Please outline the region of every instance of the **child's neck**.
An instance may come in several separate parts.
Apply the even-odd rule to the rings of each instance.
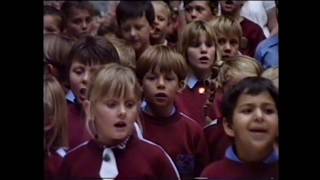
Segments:
[[[146,112],[153,116],[160,117],[169,117],[174,113],[175,109],[174,104],[169,105],[165,107],[159,107],[154,105],[150,103],[147,103],[147,104],[144,110]]]
[[[242,161],[250,163],[263,162],[267,157],[271,155],[274,149],[274,146],[272,145],[260,146],[259,148],[255,147],[240,145],[239,145],[236,143],[235,147],[238,158]]]
[[[207,71],[193,71],[194,76],[195,76],[200,80],[205,80],[209,78],[211,74],[211,71],[209,70]]]

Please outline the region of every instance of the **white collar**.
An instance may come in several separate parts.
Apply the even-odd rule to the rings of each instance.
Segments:
[[[192,89],[194,88],[196,84],[199,80],[194,74],[188,74],[186,79],[186,83],[189,88]]]

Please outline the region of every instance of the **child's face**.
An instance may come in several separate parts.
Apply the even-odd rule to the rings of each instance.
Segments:
[[[224,58],[233,57],[239,54],[239,43],[240,45],[239,38],[236,36],[226,36],[221,34],[219,35],[218,36],[218,49],[220,53],[222,58]]]
[[[243,3],[243,1],[236,0],[228,1],[222,0],[221,2],[220,0],[221,10],[222,14],[225,15],[229,15],[233,16],[234,15],[240,10]]]
[[[278,135],[278,114],[275,102],[271,96],[268,92],[263,92],[257,95],[242,94],[239,98],[233,113],[233,117],[231,127],[232,132],[228,134],[234,137],[236,147],[239,153],[242,151],[250,149],[253,150],[257,150],[272,149],[274,143]]]
[[[72,9],[72,12],[69,18],[68,19],[66,25],[66,31],[68,35],[74,37],[78,38],[83,35],[89,35],[92,24],[92,17],[89,12],[90,11],[83,9],[79,9],[76,8]]]
[[[214,16],[209,6],[209,1],[191,1],[185,8],[185,15],[187,23],[188,23],[199,20],[206,21],[210,21]]]
[[[179,89],[179,81],[177,75],[172,71],[169,73],[161,73],[158,67],[156,67],[153,73],[150,69],[145,75],[142,81],[143,89],[145,97],[154,107],[160,107],[160,108],[172,106],[174,104],[174,100],[177,92]]]
[[[155,1],[152,3],[155,11],[155,19],[153,27],[151,33],[151,37],[157,39],[165,38],[165,36],[168,30],[169,24],[169,9],[166,9],[166,7],[156,1]]]
[[[98,136],[99,141],[109,144],[111,143],[124,141],[127,137],[131,135],[133,130],[133,125],[138,116],[138,103],[137,99],[134,95],[133,90],[132,90],[128,97],[124,98],[125,97],[118,98],[111,95],[108,95],[97,102],[93,107],[94,111],[93,116],[95,123],[95,125]]]
[[[58,16],[49,15],[45,15],[43,18],[44,27],[43,32],[44,30],[44,34],[51,33],[59,34],[60,32],[59,24],[61,23],[61,18]]]
[[[133,47],[136,52],[141,52],[145,50],[150,44],[150,39],[149,41],[150,35],[151,27],[145,16],[142,17],[133,19],[129,19],[121,24],[120,27],[123,38]]]
[[[201,71],[205,71],[210,70],[216,59],[215,60],[216,49],[215,45],[213,41],[208,39],[204,33],[202,33],[199,37],[199,39],[195,39],[190,45],[187,50],[187,58],[189,62],[189,63],[193,68],[194,70]]]
[[[83,64],[77,61],[73,61],[72,65],[71,65],[69,73],[70,85],[71,90],[74,92],[81,104],[86,98],[87,100],[87,91],[88,81],[90,78],[91,73],[95,70],[98,69],[100,65],[93,65],[91,66]]]

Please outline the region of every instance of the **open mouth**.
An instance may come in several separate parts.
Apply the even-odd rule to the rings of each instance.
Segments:
[[[122,122],[124,121],[118,122],[113,125],[117,128],[124,128],[128,125],[124,122]]]
[[[163,101],[167,100],[168,96],[164,93],[157,93],[159,94],[155,94],[155,97],[157,101]]]
[[[79,91],[80,97],[78,97],[82,100],[87,99],[87,93],[86,95],[87,91],[86,88],[81,88]]]
[[[204,56],[200,58],[199,59],[200,63],[208,63],[209,59],[210,58]]]

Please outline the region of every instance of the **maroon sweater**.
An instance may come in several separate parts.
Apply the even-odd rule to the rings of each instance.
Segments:
[[[135,135],[132,135],[126,145],[125,149],[114,148],[113,150],[116,160],[118,171],[118,176],[114,179],[137,179],[141,180],[148,179],[178,179],[178,175],[172,162],[168,155],[158,146],[139,138]],[[100,179],[99,173],[102,162],[103,146],[93,139],[72,150],[65,156],[60,173],[64,180],[89,179]]]
[[[68,101],[68,114],[69,122],[68,126],[69,126],[68,130],[69,140],[69,149],[71,149],[86,141],[90,139],[91,137],[89,133],[86,128],[85,115],[84,111],[82,109],[81,105],[73,103]]]
[[[45,174],[46,180],[57,180],[59,176],[59,170],[63,160],[63,158],[66,152],[64,149],[60,148],[61,149],[54,151],[56,150],[51,151],[51,155],[48,157],[47,158],[45,164],[46,162]]]
[[[278,179],[278,159],[277,155],[273,154],[268,158],[268,162],[264,162],[251,164],[240,161],[234,152],[229,153],[231,148],[228,148],[225,159],[212,163],[204,169],[205,170],[201,173],[201,177],[208,177],[209,179],[226,180],[274,180]]]
[[[180,175],[183,179],[192,178],[200,175],[200,173],[204,167],[208,164],[209,155],[208,154],[208,148],[203,134],[202,129],[194,120],[190,119],[183,115],[177,110],[176,110],[174,114],[167,118],[158,118],[150,115],[142,111],[140,118],[142,122],[143,130],[143,135],[145,138],[158,144],[167,152],[174,162],[178,170]]]
[[[240,52],[251,57],[254,57],[255,52],[256,48],[260,42],[266,38],[261,27],[257,24],[244,17],[243,16],[243,21],[240,22],[241,28],[242,26],[243,36],[247,38],[247,47],[243,49],[242,47],[240,50]]]
[[[209,152],[210,158],[210,162],[212,162],[223,159],[225,154],[226,149],[230,146],[232,142],[230,137],[228,137],[225,133],[222,122],[223,121],[219,119],[216,124],[212,124],[205,127],[204,130],[204,134],[207,141]]]
[[[198,90],[203,86],[197,84],[192,88],[186,86],[181,93],[178,93],[176,99],[176,103],[180,110],[185,114],[196,121],[203,127],[207,124],[204,114],[204,104],[205,104],[207,100],[207,96],[204,94],[200,94]],[[209,111],[209,117],[213,120],[217,118],[215,114],[213,109]]]

